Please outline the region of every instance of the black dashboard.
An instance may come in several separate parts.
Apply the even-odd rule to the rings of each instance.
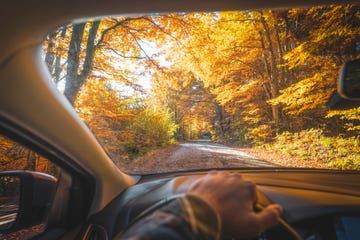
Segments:
[[[282,218],[288,223],[300,234],[303,239],[310,240],[324,239],[331,240],[345,240],[360,239],[360,175],[356,173],[346,173],[337,171],[293,170],[228,170],[241,173],[243,177],[256,183],[258,191],[258,203],[264,206],[274,202],[282,205],[284,212]],[[136,185],[129,188],[114,200],[102,211],[91,218],[88,224],[99,226],[104,229],[110,240],[119,232],[124,230],[144,211],[150,207],[171,198],[175,193],[183,191],[189,184],[208,172],[203,172],[187,172],[153,175],[143,176]],[[275,228],[259,235],[256,239],[288,239],[280,228]]]

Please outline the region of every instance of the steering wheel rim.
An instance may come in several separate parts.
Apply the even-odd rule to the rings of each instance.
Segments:
[[[291,236],[291,239],[298,240],[303,240],[303,239],[293,227],[289,224],[281,217],[279,217],[279,224],[273,228],[271,229],[282,228]],[[254,210],[258,212],[263,210],[264,208],[263,206],[257,203],[254,207]]]

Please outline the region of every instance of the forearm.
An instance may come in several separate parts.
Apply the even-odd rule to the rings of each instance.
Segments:
[[[167,239],[171,240],[190,239],[219,239],[221,230],[220,221],[216,213],[212,207],[199,197],[192,195],[186,195],[182,197],[174,200],[146,216],[131,226],[125,233],[120,236],[120,239]]]

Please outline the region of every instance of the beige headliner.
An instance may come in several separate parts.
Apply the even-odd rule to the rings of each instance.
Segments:
[[[359,0],[355,1],[330,1],[322,0],[318,1],[310,0],[246,0],[201,0],[62,0],[58,1],[50,0],[33,0],[29,1],[15,0],[7,0],[9,3],[2,3],[0,9],[0,54],[1,52],[0,61],[12,54],[18,49],[30,44],[39,44],[45,34],[49,33],[52,29],[76,18],[117,14],[125,14],[162,12],[208,10],[222,10],[264,8],[276,8],[294,6],[305,6],[324,3],[349,2],[359,2]]]
[[[179,1],[163,0],[65,0],[58,1],[42,0],[22,1],[18,0],[8,0],[7,3],[2,2],[0,10],[0,115],[10,119],[61,150],[96,178],[96,196],[93,201],[91,213],[97,212],[128,186],[134,183],[132,179],[118,170],[102,149],[86,126],[82,123],[65,99],[54,87],[45,66],[40,56],[40,45],[44,36],[53,29],[65,23],[78,18],[106,15],[183,11],[248,9],[289,7],[294,6],[307,6],[316,4],[342,2],[349,3],[349,1],[345,1],[281,0],[264,1],[254,0],[225,0],[221,1],[209,0],[183,0]],[[359,4],[359,0],[350,2]]]

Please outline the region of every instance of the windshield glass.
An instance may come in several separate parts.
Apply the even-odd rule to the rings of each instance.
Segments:
[[[247,11],[180,13],[161,15],[109,17],[78,22],[62,27],[48,35],[43,45],[45,62],[58,88],[75,108],[81,118],[89,127],[117,166],[128,173],[150,173],[197,169],[224,168],[249,168],[286,167],[347,169],[360,170],[360,108],[356,106],[345,110],[329,110],[325,105],[336,89],[336,82],[341,66],[346,62],[360,57],[360,12],[358,6],[331,6],[312,7],[307,9],[255,10]]]

